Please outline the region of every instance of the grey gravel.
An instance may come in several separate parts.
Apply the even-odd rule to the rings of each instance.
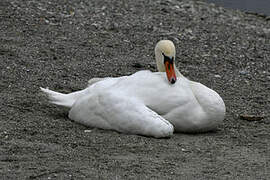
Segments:
[[[23,0],[0,0],[0,67],[1,71],[0,90],[0,175],[3,179],[266,179],[270,179],[269,171],[270,153],[270,125],[269,121],[270,109],[270,73],[269,69],[270,49],[270,25],[268,17],[226,9],[200,1],[174,0],[157,1],[153,0],[113,0],[105,1],[83,0]],[[216,132],[201,134],[175,134],[171,139],[156,139],[133,135],[120,134],[115,132],[88,128],[70,121],[67,117],[67,110],[48,103],[39,90],[40,86],[66,93],[84,88],[90,78],[127,75],[142,69],[156,70],[154,64],[154,46],[160,39],[170,39],[175,43],[177,51],[177,65],[182,73],[189,78],[200,82],[217,91],[224,99],[227,109],[226,119]],[[265,117],[259,121],[246,121],[239,119],[240,114]]]

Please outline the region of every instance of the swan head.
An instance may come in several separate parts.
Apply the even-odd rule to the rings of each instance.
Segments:
[[[175,70],[175,47],[172,41],[168,40],[162,40],[158,42],[155,48],[155,56],[157,67],[159,72],[166,72],[168,80],[171,84],[174,84],[176,81],[177,80]]]

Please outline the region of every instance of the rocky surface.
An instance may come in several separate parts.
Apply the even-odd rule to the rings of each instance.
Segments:
[[[35,0],[0,0],[0,67],[1,71],[0,90],[0,176],[4,179],[154,179],[270,179],[269,171],[270,153],[270,125],[269,121],[270,109],[270,73],[269,69],[270,47],[270,18],[226,9],[198,1],[115,0],[107,1],[81,0]],[[175,42],[177,53],[177,65],[182,73],[189,78],[200,82],[217,91],[224,99],[227,109],[226,119],[217,132],[198,134],[175,134],[171,139],[156,139],[133,135],[126,135],[115,132],[88,128],[70,121],[67,117],[66,109],[49,104],[39,90],[39,86],[46,87],[62,92],[70,92],[84,88],[90,78],[99,77],[129,75],[141,69],[150,69],[155,71],[154,56],[154,46],[159,39],[169,39]],[[258,121],[247,121],[240,118],[241,116],[264,117]]]

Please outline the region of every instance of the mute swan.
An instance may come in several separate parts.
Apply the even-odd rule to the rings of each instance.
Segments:
[[[69,118],[77,122],[87,126],[113,130],[124,133],[151,136],[158,138],[171,136],[175,132],[186,132],[190,133],[210,131],[216,129],[219,124],[223,121],[225,114],[225,106],[221,97],[214,91],[199,83],[191,81],[184,77],[175,66],[175,46],[170,40],[160,40],[155,47],[155,58],[159,72],[151,72],[146,70],[137,72],[133,75],[114,78],[94,78],[89,81],[89,86],[83,90],[67,94],[58,93],[48,89],[40,88],[46,94],[52,103],[70,108],[69,114]]]

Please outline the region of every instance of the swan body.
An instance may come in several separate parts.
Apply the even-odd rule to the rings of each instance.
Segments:
[[[223,121],[225,114],[225,106],[221,97],[214,91],[199,83],[191,81],[184,77],[177,69],[173,61],[175,54],[174,45],[169,41],[165,41],[165,49],[162,45],[164,41],[160,41],[156,47],[155,51],[158,68],[160,72],[140,71],[132,75],[113,78],[94,78],[89,81],[89,85],[86,89],[68,94],[63,94],[48,89],[40,88],[46,94],[47,94],[52,103],[70,108],[69,114],[69,118],[77,122],[87,126],[113,130],[124,133],[152,136],[157,138],[170,136],[175,132],[189,132],[189,133],[210,131],[216,129],[219,124]],[[165,58],[170,60],[163,62]],[[166,66],[162,68],[162,63]],[[166,71],[171,69],[171,73]],[[164,57],[162,59],[162,52]]]

